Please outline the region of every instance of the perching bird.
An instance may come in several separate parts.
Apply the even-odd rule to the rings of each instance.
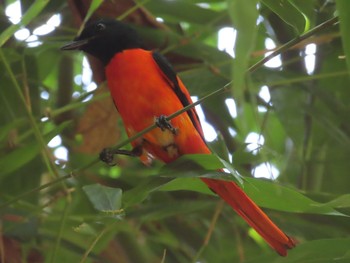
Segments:
[[[139,156],[144,163],[151,156],[157,158],[167,163],[174,161],[180,156],[186,154],[210,154],[211,152],[205,143],[202,129],[198,117],[194,108],[174,118],[168,124],[165,117],[192,103],[189,92],[165,58],[159,53],[143,49],[138,35],[130,26],[112,19],[102,19],[87,25],[79,36],[72,42],[62,47],[63,50],[81,50],[101,60],[105,66],[105,72],[108,86],[117,109],[123,121],[128,137],[132,136],[153,124],[156,119],[161,127],[154,129],[132,142],[133,150],[129,152],[121,150],[120,153]],[[287,250],[295,247],[295,242],[278,228],[256,204],[250,199],[235,182],[204,178],[200,178],[204,183],[234,209],[252,227],[263,237],[270,246],[283,256],[287,256]]]

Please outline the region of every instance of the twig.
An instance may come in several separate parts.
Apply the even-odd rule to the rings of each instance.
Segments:
[[[115,225],[113,224],[106,226],[96,237],[88,248],[85,252],[80,262],[80,263],[84,263],[86,260],[88,256],[97,243],[100,239],[109,229],[112,225]]]
[[[208,231],[202,245],[197,253],[193,259],[192,262],[198,262],[198,259],[200,255],[201,255],[205,248],[209,243],[211,237],[216,224],[219,216],[224,206],[224,203],[226,203],[222,200],[220,200],[217,205],[211,221]]]
[[[58,178],[48,183],[42,185],[23,193],[12,199],[8,201],[1,204],[0,205],[0,210],[16,202],[21,199],[23,199],[28,196],[32,194],[40,191],[56,184],[67,179],[78,177],[80,175],[79,172],[81,172],[86,169],[91,167],[99,162],[99,158],[98,160],[97,158],[88,164],[80,168],[76,169],[68,174],[64,176]]]
[[[321,24],[315,27],[309,31],[298,37],[293,39],[290,41],[281,46],[270,54],[259,61],[248,69],[248,72],[253,72],[258,68],[276,56],[288,50],[297,44],[306,39],[323,30],[328,27],[335,25],[338,21],[338,17],[337,16],[333,18],[328,20]]]

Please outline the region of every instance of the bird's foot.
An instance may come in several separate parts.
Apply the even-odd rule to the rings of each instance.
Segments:
[[[125,155],[133,157],[140,157],[142,154],[142,146],[137,146],[130,151],[128,150],[117,149],[109,148],[105,148],[101,151],[99,156],[100,160],[111,166],[117,165],[116,164],[114,156],[115,155]]]
[[[155,123],[162,131],[169,130],[175,135],[178,133],[178,129],[172,126],[172,125],[165,115],[161,115],[155,119]]]

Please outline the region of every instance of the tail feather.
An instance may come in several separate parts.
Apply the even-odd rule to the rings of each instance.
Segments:
[[[264,238],[269,245],[277,251],[280,255],[285,256],[287,255],[287,249],[292,249],[295,245],[295,241],[289,237],[273,223],[263,211],[250,199],[238,185],[233,182],[212,179],[202,178],[202,181],[225,201],[253,228]]]

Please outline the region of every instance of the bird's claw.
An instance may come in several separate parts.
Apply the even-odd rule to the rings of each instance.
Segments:
[[[101,151],[99,156],[101,161],[102,161],[111,166],[117,165],[116,164],[115,160],[114,155],[120,154],[118,155],[125,155],[133,157],[138,157],[142,155],[142,146],[137,146],[130,151],[128,150],[117,149],[109,148],[105,148]]]
[[[175,135],[178,133],[178,129],[172,126],[172,125],[165,115],[161,115],[155,119],[155,123],[162,131],[169,130]]]
[[[114,159],[114,153],[113,149],[109,148],[105,148],[100,152],[99,156],[100,160],[106,163],[107,165],[112,166],[116,165],[116,163]]]

